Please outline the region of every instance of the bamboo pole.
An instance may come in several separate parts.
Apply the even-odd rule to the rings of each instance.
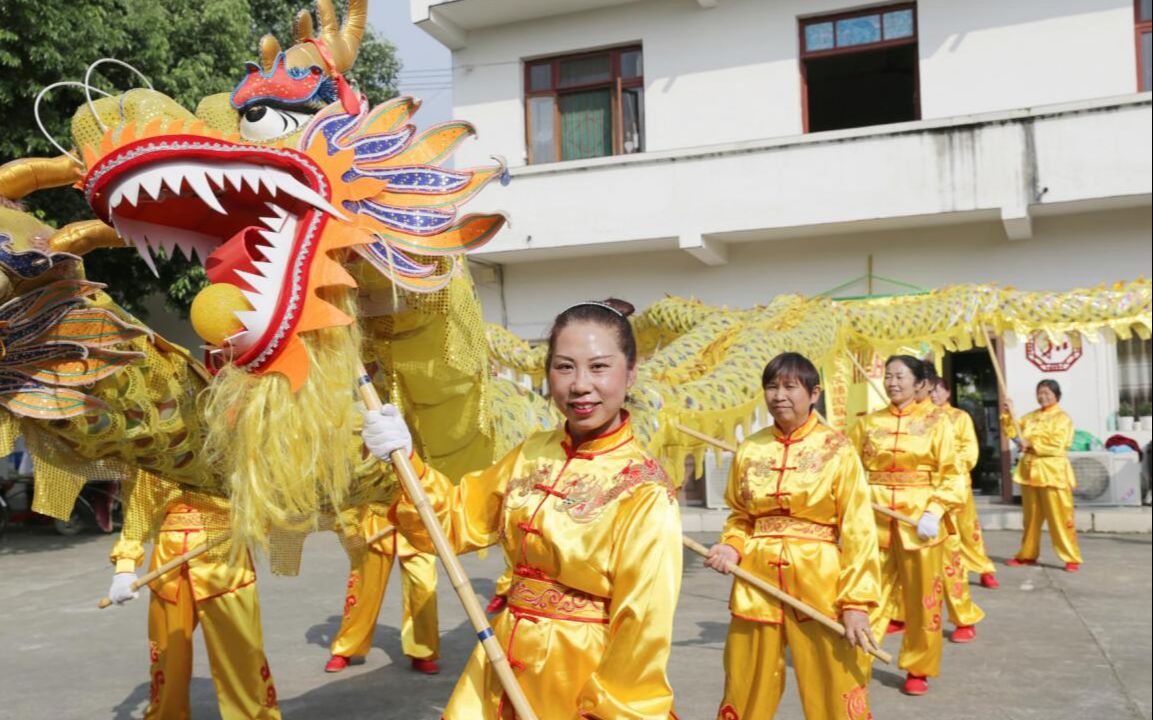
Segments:
[[[523,720],[538,720],[520,686],[462,566],[447,538],[409,459],[402,449],[391,452],[390,459],[408,497],[414,504],[463,606],[517,716]],[[370,412],[377,412],[383,405],[365,368],[360,364],[357,385],[362,400]]]
[[[396,527],[389,526],[382,530],[381,530],[367,538],[365,542],[367,547],[386,537],[390,534],[396,532]]]
[[[685,434],[713,445],[723,450],[735,453],[738,448],[724,441],[699,432],[682,424],[678,423],[674,427]],[[872,503],[873,510],[879,513],[913,526],[918,526],[918,521],[909,516],[900,513],[878,503]]]
[[[978,327],[991,361],[999,387],[1001,397],[1006,401],[1006,407],[1008,407],[1009,394],[1007,389],[1007,385],[1001,364],[995,352],[984,324],[979,324]],[[1010,410],[1008,413],[1010,420],[1019,437],[1023,437],[1022,430],[1018,420]]]
[[[227,541],[231,536],[231,532],[226,532],[165,563],[135,580],[130,586],[132,591],[136,592],[147,584],[168,572],[181,566],[212,549]],[[104,609],[115,603],[109,598],[105,597],[98,602],[98,609]]]
[[[736,577],[752,585],[776,600],[808,616],[821,625],[842,637],[846,635],[845,627],[840,623],[827,617],[806,603],[786,593],[760,578],[734,565],[730,565],[728,569]],[[708,557],[708,549],[687,536],[683,536],[682,540],[685,547],[703,557]],[[892,656],[879,647],[873,647],[866,651],[886,664],[892,664]]]
[[[845,353],[855,367],[862,375],[873,390],[884,403],[889,403],[890,401],[886,393],[877,385],[875,380],[869,376],[866,370],[857,359],[854,353],[846,349]]]

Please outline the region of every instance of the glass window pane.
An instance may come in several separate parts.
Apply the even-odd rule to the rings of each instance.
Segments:
[[[561,95],[559,99],[561,142],[561,160],[570,160],[606,156],[612,154],[611,92],[607,89]]]
[[[805,27],[805,49],[808,51],[815,51],[831,49],[834,47],[833,28],[832,22],[824,22],[811,24]]]
[[[836,41],[837,47],[845,47],[877,42],[881,41],[880,15],[868,15],[836,20]]]
[[[1141,0],[1139,14],[1140,21],[1150,21],[1153,10],[1153,0]]]
[[[644,143],[643,139],[644,125],[643,88],[638,88],[622,89],[622,149],[625,154],[644,152]]]
[[[884,32],[884,37],[886,40],[910,37],[914,36],[913,21],[913,11],[910,9],[902,10],[885,13],[883,18]]]
[[[1141,70],[1142,76],[1142,83],[1141,91],[1149,91],[1153,85],[1151,82],[1151,64],[1153,64],[1153,45],[1151,45],[1151,34],[1147,32],[1142,34],[1141,39],[1141,48],[1142,66]]]
[[[560,65],[559,82],[560,87],[568,87],[599,82],[606,82],[611,80],[611,64],[609,54],[599,55],[562,61]]]
[[[638,78],[643,76],[642,52],[638,50],[631,50],[620,53],[621,77],[625,79]]]
[[[552,67],[552,63],[538,63],[530,67],[529,90],[532,91],[546,90],[551,87]]]
[[[538,97],[529,99],[531,158],[533,163],[556,162],[554,111],[554,97]]]

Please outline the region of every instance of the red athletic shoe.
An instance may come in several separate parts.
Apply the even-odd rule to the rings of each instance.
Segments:
[[[999,589],[1000,585],[994,573],[982,573],[980,576],[980,585],[987,589]]]
[[[425,659],[411,658],[411,664],[413,671],[431,675],[439,674],[440,670],[438,663],[432,659]]]
[[[953,643],[968,643],[974,641],[976,637],[975,626],[957,626],[952,634],[950,638]]]
[[[1074,573],[1079,572],[1082,564],[1070,562],[1065,564],[1065,571],[1070,573]]]
[[[486,612],[491,615],[499,612],[506,606],[507,602],[506,596],[497,594],[493,596],[486,608]]]
[[[1006,565],[1010,567],[1014,567],[1031,566],[1036,565],[1036,559],[1026,559],[1014,558],[1006,561]]]
[[[904,694],[916,696],[926,694],[928,691],[927,679],[922,676],[917,676],[910,673],[907,676],[903,689]]]
[[[886,631],[886,635],[898,634],[904,631],[905,627],[905,623],[901,621],[891,620],[888,625]]]
[[[324,670],[328,673],[337,673],[346,669],[350,663],[349,657],[337,655],[333,655],[325,666]]]

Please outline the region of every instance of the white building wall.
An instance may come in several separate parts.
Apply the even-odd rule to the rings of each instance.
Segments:
[[[801,134],[802,116],[797,18],[865,6],[839,0],[724,0],[711,10],[685,0],[655,0],[468,31],[466,47],[454,53],[454,115],[475,123],[483,141],[463,148],[458,155],[460,166],[485,162],[491,154],[502,154],[513,167],[526,163],[522,60],[639,42],[644,46],[646,143],[650,152]],[[1132,10],[1131,0],[985,0],[921,0],[918,9],[922,117],[929,119],[1132,93],[1137,88]]]

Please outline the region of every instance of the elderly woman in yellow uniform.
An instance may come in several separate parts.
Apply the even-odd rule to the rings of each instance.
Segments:
[[[505,608],[492,623],[529,702],[541,720],[666,720],[673,717],[673,693],[665,674],[682,569],[681,524],[674,489],[662,469],[635,438],[624,404],[626,389],[635,381],[636,344],[628,318],[629,304],[612,300],[576,304],[558,315],[549,338],[547,365],[552,399],[567,419],[563,427],[533,435],[491,468],[464,476],[457,487],[413,455],[414,465],[454,548],[460,554],[501,542],[515,569]],[[445,720],[505,720],[513,712],[478,644],[443,712]],[[367,413],[363,438],[369,450],[382,459],[398,448],[411,452],[411,436],[396,408],[388,405],[378,413]],[[418,549],[432,549],[412,502],[403,497],[396,506],[397,525]]]
[[[955,643],[971,643],[976,637],[975,625],[985,617],[985,612],[972,600],[968,577],[969,572],[968,557],[980,554],[991,569],[991,564],[984,552],[972,490],[971,474],[979,459],[979,448],[972,419],[968,413],[949,404],[951,390],[946,381],[935,374],[929,381],[929,399],[949,420],[953,427],[957,464],[965,487],[965,501],[961,509],[947,514],[945,518],[944,567],[945,597],[949,619],[956,626],[950,638]],[[977,544],[975,549],[965,549],[967,544]]]
[[[264,651],[255,573],[249,553],[241,553],[234,563],[230,560],[232,543],[226,542],[149,583],[148,631],[150,656],[150,696],[144,718],[161,720],[190,718],[189,690],[192,674],[193,630],[201,625],[222,720],[280,719],[276,690]],[[223,499],[187,490],[168,504],[150,562],[153,569],[209,541],[209,534],[229,532],[229,508]],[[131,587],[144,554],[138,530],[126,525],[110,556],[116,568],[108,598],[120,605],[138,596]],[[130,510],[125,518],[145,516]]]
[[[913,356],[890,356],[885,365],[884,386],[892,405],[862,418],[850,431],[850,436],[859,453],[868,476],[873,501],[917,520],[916,527],[880,515],[876,516],[882,567],[882,584],[878,610],[872,617],[875,637],[888,625],[889,594],[901,591],[906,620],[899,665],[907,674],[903,692],[914,696],[928,692],[927,678],[938,676],[943,639],[941,609],[944,592],[942,569],[944,564],[941,522],[946,513],[960,508],[964,501],[964,482],[957,468],[952,422],[931,403],[915,401],[916,386],[927,379],[923,363]]]
[[[1021,417],[1019,433],[1012,421],[1012,405],[1007,402],[1002,424],[1011,438],[1015,438],[1023,453],[1014,474],[1014,481],[1021,486],[1024,515],[1024,528],[1021,546],[1015,558],[1006,563],[1011,566],[1034,565],[1040,553],[1040,538],[1043,523],[1047,523],[1053,547],[1068,572],[1078,572],[1083,561],[1075,531],[1073,492],[1076,481],[1067,453],[1074,436],[1073,420],[1057,405],[1062,395],[1059,383],[1046,378],[1037,385],[1036,396],[1040,408]]]
[[[403,652],[410,658],[412,669],[427,674],[438,674],[439,635],[436,588],[437,582],[436,557],[431,554],[417,552],[404,537],[392,529],[363,550],[349,575],[341,625],[331,644],[331,656],[324,670],[330,673],[341,672],[355,659],[364,657],[371,648],[378,617],[394,562],[400,560],[403,604],[401,640]],[[365,540],[390,530],[386,507],[367,505],[360,510],[359,527]]]
[[[866,478],[854,448],[844,436],[819,422],[813,407],[820,395],[819,373],[809,360],[796,353],[785,353],[772,359],[761,374],[765,397],[775,423],[742,442],[733,461],[726,497],[731,512],[718,544],[713,546],[704,564],[726,574],[734,564],[770,582],[834,619],[839,618],[848,631],[845,639],[736,579],[729,604],[732,615],[724,656],[726,684],[717,720],[767,720],[774,716],[785,685],[785,647],[790,648],[805,716],[808,720],[863,720],[870,717],[867,689],[871,663],[865,651],[873,645],[868,616],[879,600],[879,569],[876,532]]]

